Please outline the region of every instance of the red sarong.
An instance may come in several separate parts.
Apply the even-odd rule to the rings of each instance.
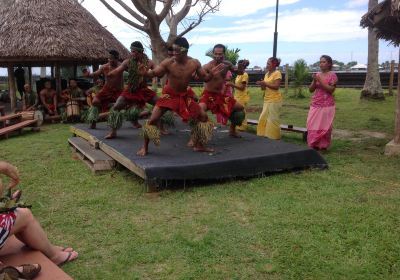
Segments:
[[[204,90],[201,98],[199,102],[199,103],[203,103],[206,104],[207,108],[214,114],[220,114],[224,117],[223,118],[222,120],[224,125],[226,124],[228,119],[231,115],[234,106],[236,102],[236,100],[232,97],[220,92],[216,93],[207,91],[208,90]]]
[[[156,106],[167,109],[171,110],[176,113],[181,117],[184,122],[186,122],[190,119],[198,119],[200,114],[200,106],[195,102],[194,98],[195,94],[189,86],[186,92],[176,92],[168,85],[164,85],[163,92],[160,98],[156,101]]]
[[[140,88],[135,91],[135,92],[131,93],[129,90],[130,86],[128,85],[121,94],[121,96],[125,98],[126,102],[130,104],[134,104],[139,107],[142,108],[144,107],[146,103],[148,103],[152,100],[153,100],[156,95],[156,93],[152,90],[147,87]]]
[[[104,85],[103,87],[95,96],[102,104],[105,103],[111,103],[116,101],[119,96],[121,92],[119,89],[108,87],[110,86]]]
[[[54,104],[48,104],[47,106],[49,110],[53,111],[54,113],[56,109],[56,108]]]

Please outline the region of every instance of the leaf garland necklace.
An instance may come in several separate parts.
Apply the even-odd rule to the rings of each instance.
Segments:
[[[134,94],[138,89],[142,87],[142,85],[145,81],[144,76],[139,74],[138,72],[138,68],[140,64],[144,64],[147,67],[149,59],[148,59],[147,55],[143,53],[143,55],[139,62],[139,59],[131,58],[129,63],[128,70],[128,79],[129,93]]]

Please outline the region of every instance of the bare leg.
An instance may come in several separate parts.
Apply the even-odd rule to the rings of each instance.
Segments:
[[[119,111],[125,108],[126,106],[126,102],[125,100],[121,95],[117,100],[113,107],[112,106],[111,110],[118,111]],[[105,139],[112,139],[116,137],[117,135],[117,129],[115,128],[111,128],[111,132],[108,133],[105,137]]]
[[[149,110],[145,110],[143,111],[139,114],[139,118],[141,119],[146,118],[150,115],[151,115],[151,112],[147,111]],[[139,120],[134,120],[136,121],[132,121],[132,123],[133,127],[138,129],[142,127],[142,125],[137,121]]]
[[[212,152],[216,151],[212,148],[207,147],[203,144],[198,142],[195,142],[193,141],[192,136],[187,145],[191,144],[192,141],[193,145],[192,146],[194,151],[199,152]],[[208,116],[206,112],[207,111],[207,107],[205,103],[199,103],[200,108],[200,112],[199,121],[204,122],[208,121]]]
[[[59,247],[52,245],[48,239],[46,234],[43,229],[38,222],[33,216],[30,210],[23,208],[18,208],[16,211],[17,218],[15,223],[10,233],[15,235],[18,239],[28,246],[33,249],[38,250],[47,256],[51,260],[55,263],[59,264],[63,262],[70,256],[70,260],[76,259],[78,257],[78,253],[74,251],[70,252],[66,251],[62,251]]]
[[[101,101],[96,97],[95,96],[92,102],[92,106],[97,107],[98,111],[101,112]],[[90,125],[91,130],[96,128],[96,121],[92,121]]]
[[[113,129],[112,127],[111,132],[108,133],[105,137],[105,139],[112,139],[116,137],[117,135],[117,129]]]
[[[166,110],[161,108],[157,106],[155,106],[153,110],[149,121],[148,122],[149,125],[157,125],[160,119],[165,112]],[[144,156],[148,154],[149,139],[146,137],[144,137],[144,143],[137,153],[138,156]]]
[[[229,134],[232,137],[237,138],[241,138],[241,136],[237,133],[236,129],[236,125],[235,125],[231,123],[230,125]],[[244,106],[242,105],[238,102],[237,101],[233,107],[233,112],[236,111],[242,111],[244,110]]]

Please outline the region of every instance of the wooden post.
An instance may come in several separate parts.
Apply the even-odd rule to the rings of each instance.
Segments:
[[[285,94],[287,97],[288,93],[289,79],[289,66],[287,63],[285,66]]]
[[[14,111],[17,107],[16,92],[15,78],[14,73],[14,68],[12,65],[8,65],[8,86],[10,99],[11,105],[11,111],[14,112]]]
[[[54,79],[55,75],[54,74],[54,66],[49,67],[51,68],[51,79]]]
[[[59,98],[61,95],[62,88],[61,85],[61,72],[60,65],[57,63],[55,66],[55,71],[56,87],[57,97]]]
[[[400,47],[399,49],[399,59],[398,74],[397,93],[397,100],[396,105],[397,103],[396,109],[395,124],[394,143],[396,144],[400,144],[400,66]]]
[[[389,96],[393,96],[393,90],[394,74],[394,62],[395,64],[394,60],[392,60],[390,66],[390,72],[389,85],[388,94]]]
[[[78,68],[77,64],[74,64],[73,67],[73,78],[77,78],[77,66]]]
[[[32,68],[30,65],[28,68],[28,81],[32,88],[33,88],[32,81]]]

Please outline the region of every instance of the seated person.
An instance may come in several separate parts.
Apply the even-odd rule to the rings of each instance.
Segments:
[[[78,253],[71,248],[65,248],[51,244],[46,234],[40,224],[34,217],[31,211],[27,208],[18,208],[0,213],[0,254],[6,254],[10,249],[12,245],[9,241],[9,237],[13,235],[19,240],[27,246],[33,249],[41,252],[48,257],[51,261],[60,266],[66,263],[74,260],[78,257]],[[4,174],[10,178],[9,189],[14,188],[19,182],[19,175],[16,167],[4,161],[0,161],[0,174]],[[0,270],[7,273],[6,268],[0,266]],[[19,278],[28,279],[33,278],[23,278],[21,274]],[[40,266],[34,266],[40,270]]]
[[[63,91],[62,92],[61,97],[66,104],[70,101],[77,101],[82,109],[85,104],[86,106],[86,98],[82,89],[79,88],[76,80],[72,78],[69,80],[69,84],[68,88]]]
[[[52,89],[50,80],[46,80],[44,84],[44,88],[40,92],[40,101],[41,101],[44,112],[50,115],[54,115],[57,116],[58,114],[57,110],[58,100],[56,90]]]
[[[86,99],[89,106],[92,106],[92,102],[97,93],[103,88],[104,84],[105,81],[103,77],[98,77],[98,78],[95,83],[95,85],[86,91],[86,93],[87,99]],[[108,106],[106,106],[105,110],[102,107],[102,111],[108,111]]]
[[[37,93],[33,91],[31,85],[29,84],[25,84],[24,87],[24,92],[25,92],[23,100],[23,110],[26,111],[33,111],[37,109],[39,104],[39,101]]]

